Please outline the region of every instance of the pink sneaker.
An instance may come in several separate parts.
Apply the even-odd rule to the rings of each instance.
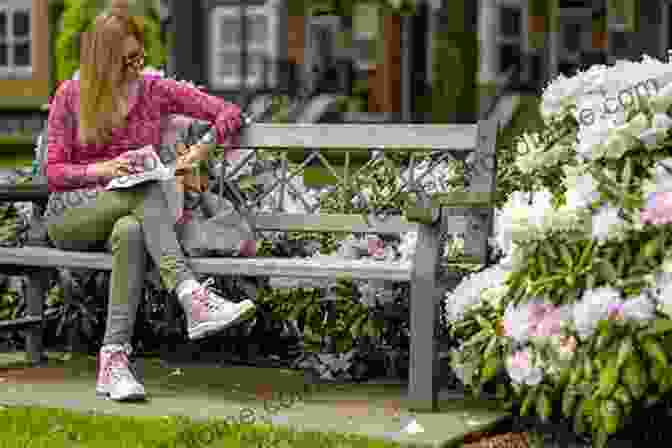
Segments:
[[[213,291],[210,287],[214,281],[213,277],[209,279],[187,297],[180,300],[182,303],[189,304],[185,313],[187,317],[188,335],[191,340],[200,339],[220,331],[250,318],[254,315],[255,305],[251,300],[247,299],[239,303],[234,303],[225,299]]]
[[[98,375],[96,389],[96,395],[118,401],[144,400],[146,396],[144,387],[137,380],[135,375],[131,369],[128,356],[133,352],[130,344],[118,345],[109,344],[102,347],[99,354]]]

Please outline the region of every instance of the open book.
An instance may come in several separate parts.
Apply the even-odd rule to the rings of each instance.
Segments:
[[[138,173],[112,179],[105,188],[108,190],[129,188],[145,182],[156,180],[169,180],[175,176],[175,165],[168,166],[164,165],[154,150],[144,150],[144,148],[137,152],[143,151],[138,155],[143,171]]]

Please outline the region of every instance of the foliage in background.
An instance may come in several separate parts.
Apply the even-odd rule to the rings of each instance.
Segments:
[[[62,16],[62,27],[57,36],[55,52],[56,70],[56,81],[61,82],[71,78],[79,68],[81,35],[103,9],[106,3],[102,0],[68,0]],[[146,7],[133,12],[144,12],[143,19],[146,36],[145,48],[146,52],[146,61],[149,66],[159,67],[165,64],[167,54],[165,44],[161,41],[160,28],[160,17],[149,1]],[[143,1],[138,5],[144,5]]]
[[[508,200],[512,192],[519,191],[532,191],[534,185],[538,183],[534,176],[521,172],[515,162],[520,155],[518,151],[518,141],[524,132],[535,132],[542,129],[543,121],[539,112],[539,97],[531,95],[522,95],[520,103],[509,124],[501,130],[497,140],[497,186],[495,194],[495,208],[501,208]]]

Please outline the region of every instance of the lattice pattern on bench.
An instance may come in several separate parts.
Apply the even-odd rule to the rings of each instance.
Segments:
[[[415,230],[415,226],[407,221],[431,222],[437,218],[432,216],[429,207],[454,206],[448,234],[444,235],[445,239],[458,235],[468,239],[491,206],[491,190],[486,177],[484,188],[469,191],[468,185],[483,181],[483,171],[494,170],[494,158],[480,157],[468,143],[476,140],[477,126],[425,125],[384,126],[310,125],[314,132],[301,140],[305,145],[321,143],[320,149],[291,148],[281,149],[276,147],[274,131],[294,128],[299,135],[307,129],[305,125],[256,125],[258,131],[248,137],[243,146],[251,148],[233,164],[223,164],[218,179],[222,193],[228,183],[252,181],[263,185],[262,191],[239,198],[243,210],[251,214],[274,214],[273,220],[257,215],[257,227],[261,229],[288,230],[292,228],[304,230],[309,223],[297,217],[296,206],[287,214],[288,200],[293,198],[301,216],[315,215],[317,219],[309,219],[313,231],[339,231],[355,227],[361,232],[395,233]],[[302,182],[295,182],[314,161],[318,161],[336,180],[332,193],[345,195],[351,190],[358,201],[356,208],[364,219],[365,226],[355,217],[348,214],[349,218],[326,215],[319,208],[319,198],[314,194],[305,197]],[[389,163],[399,172],[398,181],[382,201],[373,202],[362,193],[361,185],[367,183],[368,169]],[[465,244],[466,254],[462,261],[480,264],[485,261],[483,244],[477,246]],[[439,188],[424,181],[440,167],[451,169],[452,173],[443,173],[444,179],[439,179]],[[329,158],[331,152],[344,151],[345,164],[340,174]],[[363,166],[352,168],[351,153],[356,151],[371,156]],[[349,135],[350,141],[335,141],[331,146],[324,146],[336,132],[340,136]],[[420,137],[423,132],[436,133],[440,128],[444,133],[444,139]],[[267,152],[275,152],[277,163],[271,164]],[[302,161],[290,163],[290,156],[298,153]],[[403,204],[401,209],[389,206],[397,199]],[[408,219],[388,221],[393,217],[404,216]],[[396,164],[405,157],[405,163],[397,169]],[[424,169],[416,177],[416,168],[420,166]],[[372,146],[377,141],[383,142]]]

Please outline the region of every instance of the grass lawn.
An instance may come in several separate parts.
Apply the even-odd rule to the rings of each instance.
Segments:
[[[5,407],[0,410],[0,426],[2,433],[0,440],[0,448],[29,447],[59,448],[86,447],[106,448],[173,447],[195,448],[202,447],[304,447],[308,448],[329,447],[393,448],[401,446],[396,443],[369,439],[359,436],[343,435],[313,432],[296,432],[266,425],[251,425],[212,420],[206,423],[194,422],[182,417],[128,417],[104,415],[92,413],[84,414],[58,409],[27,407]]]

